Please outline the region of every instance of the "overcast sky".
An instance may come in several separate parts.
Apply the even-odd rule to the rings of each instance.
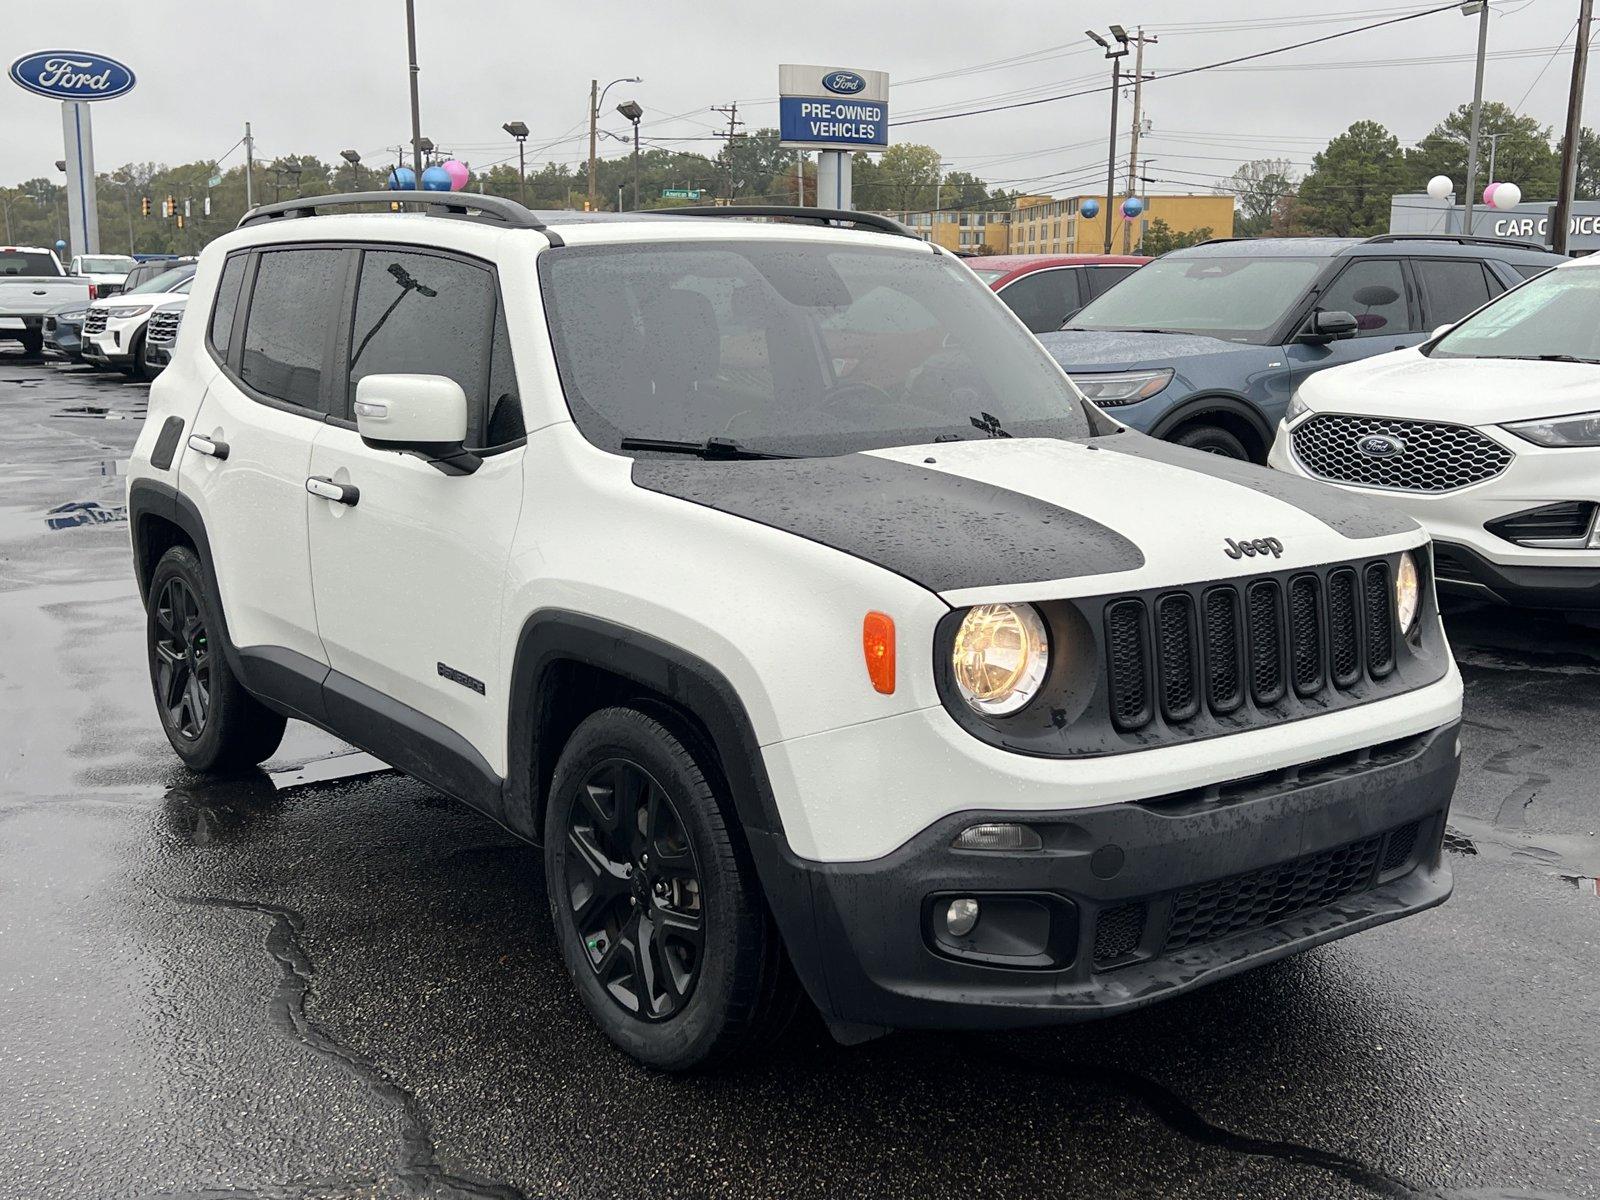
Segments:
[[[775,124],[779,61],[883,69],[891,74],[891,121],[1097,86],[1110,68],[1081,30],[1114,20],[1160,37],[1146,52],[1146,70],[1158,74],[1312,38],[1424,7],[1412,0],[1380,7],[1374,0],[1333,0],[1321,11],[1299,0],[1126,0],[1126,4],[990,5],[967,0],[898,1],[664,0],[627,4],[417,0],[423,133],[476,167],[516,156],[501,122],[522,118],[531,128],[529,161],[582,161],[589,80],[639,75],[645,82],[613,87],[602,124],[624,131],[614,103],[633,97],[645,107],[644,136],[675,148],[715,155],[713,106],[738,99],[746,130]],[[96,165],[103,172],[127,161],[179,162],[224,156],[235,166],[244,121],[253,122],[259,158],[357,148],[368,162],[393,161],[383,150],[409,137],[404,0],[153,0],[23,4],[5,3],[4,59],[52,47],[97,51],[125,61],[139,77],[132,94],[94,106]],[[1422,136],[1451,107],[1470,100],[1477,20],[1449,11],[1231,68],[1145,86],[1151,131],[1141,150],[1162,190],[1204,190],[1248,157],[1283,156],[1303,170],[1326,139],[1359,118],[1377,119],[1407,142]],[[896,127],[890,137],[935,145],[951,166],[1023,190],[1068,192],[1092,185],[1104,172],[1108,95],[1102,93],[998,113]],[[1559,128],[1564,112],[1578,0],[1494,0],[1486,93]],[[0,84],[0,181],[51,175],[62,152],[60,104],[26,93],[8,80]],[[1600,96],[1589,123],[1600,127]]]

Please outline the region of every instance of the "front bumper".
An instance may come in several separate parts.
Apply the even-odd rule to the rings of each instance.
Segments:
[[[172,360],[172,352],[176,341],[158,341],[146,339],[145,360],[150,367],[164,367],[170,364]]]
[[[85,335],[82,340],[81,356],[88,361],[110,366],[121,366],[129,363],[133,360],[126,347],[119,344],[120,340],[112,330],[102,333]]]
[[[789,939],[792,956],[814,999],[836,1025],[884,1028],[999,1028],[1071,1022],[1135,1009],[1304,949],[1432,907],[1446,900],[1453,885],[1439,850],[1458,769],[1457,722],[1427,732],[1237,784],[1094,808],[1046,812],[976,810],[946,816],[888,856],[867,862],[817,863],[787,857],[778,894],[767,888],[786,934],[802,920],[810,936]],[[985,821],[1022,821],[1041,833],[1043,851],[956,851],[950,843],[963,828]],[[941,934],[944,909],[953,897],[975,897],[981,905],[978,925],[966,939]],[[990,911],[1000,928],[984,930]]]
[[[1515,607],[1567,611],[1600,611],[1600,551],[1570,551],[1564,553],[1589,560],[1583,565],[1559,566],[1497,564],[1468,546],[1436,541],[1434,551],[1436,585],[1442,593],[1492,601]]]

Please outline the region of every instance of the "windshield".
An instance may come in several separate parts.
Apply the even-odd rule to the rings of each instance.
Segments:
[[[103,256],[99,257],[85,257],[78,259],[81,272],[92,274],[125,274],[132,269],[135,264],[134,259],[118,256]]]
[[[538,258],[558,368],[575,421],[589,441],[615,451],[625,437],[695,442],[726,437],[753,449],[812,457],[887,446],[1004,436],[1082,437],[1091,432],[1083,401],[1040,347],[963,267],[925,249],[915,252],[793,242],[744,241],[570,248]]]
[[[1219,257],[1167,258],[1155,260],[1131,274],[1099,298],[1092,301],[1072,319],[1068,329],[1137,330],[1200,333],[1238,342],[1264,343],[1286,317],[1327,263],[1326,259]]]
[[[12,250],[0,250],[0,276],[57,276],[62,274],[52,256],[47,253],[31,252]]]
[[[137,294],[162,293],[174,290],[175,285],[191,277],[195,271],[192,266],[184,266],[169,270],[129,289],[125,294]]]
[[[1508,292],[1475,315],[1460,322],[1426,352],[1437,358],[1572,358],[1591,362],[1600,360],[1600,268],[1586,266],[1551,270]]]

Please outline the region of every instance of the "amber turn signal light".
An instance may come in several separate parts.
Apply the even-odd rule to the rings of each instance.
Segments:
[[[893,694],[895,690],[896,660],[895,628],[893,619],[885,613],[874,611],[866,614],[863,623],[863,649],[868,675],[876,691],[883,694]]]

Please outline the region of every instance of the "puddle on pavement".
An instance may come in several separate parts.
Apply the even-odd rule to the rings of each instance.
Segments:
[[[125,505],[104,506],[94,501],[67,502],[47,510],[44,518],[48,528],[56,531],[74,528],[122,523],[128,522],[128,511]]]
[[[1559,877],[1576,887],[1582,894],[1600,898],[1600,879],[1590,877],[1564,874]]]
[[[1454,817],[1446,829],[1443,844],[1445,852],[1465,857],[1474,856],[1493,862],[1532,867],[1572,885],[1585,894],[1600,896],[1600,837],[1509,829],[1470,817]]]
[[[137,419],[144,416],[147,410],[145,406],[137,406],[131,409],[114,409],[104,406],[83,404],[72,406],[59,410],[50,416],[57,418],[119,420]]]
[[[269,772],[268,776],[278,791],[309,785],[339,781],[392,771],[393,767],[370,754],[357,751],[315,760],[295,767]]]

